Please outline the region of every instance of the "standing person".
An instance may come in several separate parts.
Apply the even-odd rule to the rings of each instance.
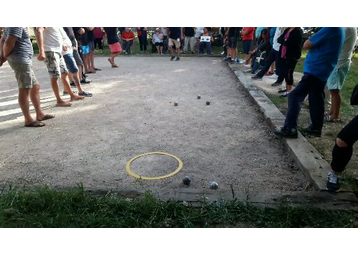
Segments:
[[[200,37],[202,36],[204,27],[196,27],[195,30],[195,36],[196,40],[195,45],[195,51],[199,53]]]
[[[335,66],[344,41],[344,29],[340,27],[324,27],[304,43],[303,48],[309,50],[304,65],[304,74],[297,86],[288,96],[288,108],[285,123],[280,131],[273,132],[278,136],[289,138],[297,138],[298,134],[297,129],[298,116],[303,102],[306,96],[309,95],[309,99],[310,115],[312,124],[307,128],[301,131],[305,134],[318,137],[321,137],[321,131],[323,126],[324,112],[324,89],[328,78]]]
[[[99,49],[101,54],[103,54],[103,37],[105,34],[101,27],[96,27],[93,29],[94,39],[94,45],[95,49]]]
[[[71,42],[72,43],[73,55],[74,58],[77,66],[79,70],[78,74],[80,81],[81,84],[87,84],[91,82],[89,81],[87,81],[83,75],[83,65],[84,65],[79,53],[79,47],[72,27],[63,27],[63,28]],[[72,79],[71,86],[76,86],[76,85]]]
[[[341,98],[340,91],[342,90],[344,82],[346,78],[350,68],[351,64],[351,60],[355,46],[357,38],[357,31],[356,27],[345,27],[345,41],[341,52],[338,59],[338,63],[328,79],[327,86],[331,96],[331,106],[327,117],[327,121],[332,122],[340,122],[339,113],[340,115]]]
[[[297,27],[291,27],[286,29],[285,29],[284,33],[278,38],[278,42],[281,44],[280,51],[281,70],[281,74],[284,78],[286,82],[286,86],[283,90],[283,94],[279,97],[287,97],[292,90],[294,81],[293,73],[297,63],[301,56],[302,36],[302,32],[301,28]]]
[[[8,61],[10,66],[14,72],[18,85],[19,91],[18,98],[18,102],[25,119],[24,127],[41,127],[45,126],[44,120],[51,119],[55,117],[54,115],[44,113],[41,108],[40,103],[40,85],[35,76],[32,67],[33,48],[28,31],[26,27],[4,27],[3,34],[0,40],[0,68],[4,62]],[[30,113],[29,98],[30,98],[35,109],[36,115],[36,119],[33,118]]]
[[[245,54],[245,65],[246,67],[250,67],[249,59],[250,60],[249,54],[251,46],[251,44],[254,38],[254,34],[255,30],[254,27],[243,27],[243,28],[241,31],[242,38],[243,44],[243,50]]]
[[[131,53],[131,48],[135,39],[135,36],[133,32],[127,27],[125,27],[125,29],[121,34],[123,47],[123,51],[126,55]]]
[[[95,40],[93,29],[94,31],[94,27],[86,27],[85,29],[86,31],[88,43],[89,49],[89,73],[96,73],[96,71],[101,71],[101,69],[95,67],[94,61],[95,51],[94,39]]]
[[[280,57],[279,52],[281,44],[276,40],[281,36],[284,31],[284,29],[280,27],[277,27],[275,31],[275,32],[272,43],[272,49],[269,54],[265,63],[265,65],[261,71],[259,73],[252,77],[252,79],[257,80],[261,80],[265,73],[269,70],[272,63],[275,62],[275,64],[276,70],[275,70],[277,77],[279,76],[280,72],[279,59]],[[278,83],[278,85],[282,85],[282,81]]]
[[[237,57],[237,42],[239,34],[239,28],[237,27],[229,27],[226,33],[227,37],[227,53],[228,57],[224,60],[234,64]]]
[[[139,40],[140,45],[140,49],[141,53],[144,52],[144,54],[147,50],[147,27],[137,27],[138,38]]]
[[[195,54],[195,42],[196,40],[194,36],[195,32],[194,31],[194,27],[185,27],[184,30],[184,37],[185,35],[184,42],[184,54],[186,54],[188,50],[188,46],[190,45],[190,49],[192,54]]]
[[[353,146],[358,139],[358,116],[354,117],[339,133],[335,141],[335,144],[332,153],[331,170],[328,174],[326,187],[328,191],[334,192],[338,192],[341,186],[339,181],[339,177],[345,169],[351,158],[353,153]]]
[[[111,56],[108,60],[113,68],[118,68],[118,65],[115,64],[115,60],[114,59],[121,54],[122,50],[122,48],[119,42],[119,38],[115,27],[104,27],[105,33],[106,31],[108,43],[111,54]]]
[[[86,66],[84,60],[85,57],[82,50],[82,37],[85,36],[85,29],[80,27],[72,27],[72,29],[74,33],[75,38],[77,42],[77,51],[81,59],[83,68],[80,69],[80,71],[82,71],[80,76],[81,78],[81,83],[86,84],[84,83],[89,83],[92,81],[87,79],[87,75],[85,74],[86,70]],[[76,54],[74,56],[76,59],[77,62]],[[79,62],[76,63],[79,65]]]
[[[155,45],[157,52],[157,54],[161,54],[161,55],[163,54],[162,50],[163,52],[163,34],[161,34],[161,32],[159,28],[157,28],[155,33],[153,35],[153,44]]]
[[[168,41],[167,28],[165,27],[161,27],[161,32],[163,35],[163,53],[166,54],[168,50]]]
[[[74,31],[79,40],[81,46],[81,50],[80,50],[83,61],[84,70],[85,74],[92,73],[92,71],[90,68],[90,49],[88,41],[88,33],[86,33],[86,28],[80,27],[73,27]]]
[[[63,49],[63,42],[61,32],[59,27],[36,27],[36,38],[39,48],[39,54],[37,59],[40,61],[45,61],[50,77],[51,85],[57,100],[57,105],[62,107],[71,106],[71,103],[63,101],[60,96],[58,79],[61,77],[65,92],[68,92],[71,98],[71,101],[84,99],[83,95],[82,97],[74,94],[67,79],[68,75],[68,71],[65,64],[63,57],[61,53]]]
[[[179,37],[183,36],[183,33],[182,28],[178,27],[168,27],[167,30],[167,34],[169,35],[169,39],[168,46],[170,49],[171,55],[171,59],[169,60],[173,61],[175,58],[175,61],[179,61],[180,59],[180,39],[183,39]],[[174,46],[176,47],[177,57],[175,57],[174,50]]]
[[[81,96],[88,97],[92,97],[92,93],[87,92],[82,89],[79,77],[79,69],[76,63],[76,61],[73,55],[73,50],[71,41],[67,35],[64,29],[60,29],[60,32],[62,36],[63,44],[62,54],[69,72],[70,81],[71,80],[72,80],[76,86],[78,90],[78,95]]]

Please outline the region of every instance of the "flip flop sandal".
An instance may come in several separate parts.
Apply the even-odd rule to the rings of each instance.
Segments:
[[[119,66],[115,64],[111,66],[113,67],[111,68],[118,68]]]
[[[46,124],[40,121],[35,120],[37,121],[32,122],[29,124],[25,125],[25,127],[44,127]]]
[[[57,107],[71,107],[72,104],[64,105],[62,105],[56,104]]]
[[[102,69],[96,68],[94,69],[97,71],[102,71]]]
[[[50,114],[46,114],[42,119],[37,119],[37,121],[43,121],[55,118],[55,115]]]

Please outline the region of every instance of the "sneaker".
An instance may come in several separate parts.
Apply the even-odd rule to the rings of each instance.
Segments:
[[[76,87],[75,83],[72,81],[70,83],[71,88],[72,87]]]
[[[286,138],[296,138],[298,137],[298,133],[296,128],[294,128],[282,127],[281,130],[277,131],[274,131],[274,133],[277,137],[278,136]]]
[[[301,130],[302,134],[304,135],[317,137],[321,137],[321,130],[315,130],[311,127],[313,126],[309,126],[308,128],[305,128]]]
[[[92,81],[90,80],[82,79],[81,82],[81,84],[88,84]]]
[[[180,59],[180,57],[176,57],[175,60],[175,61],[179,61]]]
[[[256,80],[262,80],[262,77],[261,77],[257,75],[253,76],[252,75],[251,79]]]
[[[224,61],[228,62],[228,61],[232,60],[231,57],[227,57],[223,59],[225,60]]]
[[[282,85],[282,82],[279,82],[277,81],[272,84],[270,85],[273,86],[278,86]]]
[[[231,59],[227,61],[230,63],[236,63],[236,61],[230,58]],[[250,70],[251,70],[251,69],[250,68]]]
[[[277,79],[278,77],[278,75],[274,74],[270,75],[266,77],[272,79]]]
[[[290,92],[286,91],[287,92],[284,92],[278,97],[283,98],[284,98],[288,96]]]
[[[282,88],[278,90],[278,93],[283,93],[287,92],[287,89],[286,88]]]
[[[335,173],[331,172],[329,174],[328,172],[327,180],[326,189],[331,192],[339,192],[341,186],[339,182],[339,178]]]
[[[173,61],[175,58],[175,56],[171,56],[170,61]]]
[[[88,97],[92,97],[93,95],[93,94],[89,92],[83,91],[84,92],[77,94],[80,96]]]
[[[251,65],[249,64],[244,64],[244,67],[251,67]]]

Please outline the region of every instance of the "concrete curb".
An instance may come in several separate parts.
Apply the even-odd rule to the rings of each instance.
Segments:
[[[308,142],[306,138],[299,133],[298,139],[283,139],[286,147],[292,157],[296,162],[301,171],[305,174],[310,181],[312,186],[319,191],[326,191],[326,181],[327,175],[330,170],[330,166],[320,153]],[[263,91],[257,88],[252,82],[249,76],[246,76],[242,71],[239,65],[234,63],[235,64],[228,64],[229,67],[234,73],[240,82],[246,89],[253,100],[259,107],[261,112],[262,112],[270,126],[277,130],[279,130],[284,124],[285,117],[266,95]],[[340,191],[347,192],[352,192],[350,187],[343,185]]]

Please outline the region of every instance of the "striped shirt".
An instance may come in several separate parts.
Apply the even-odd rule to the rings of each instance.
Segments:
[[[11,35],[17,37],[17,41],[16,42],[13,50],[9,56],[8,57],[8,61],[10,62],[14,62],[24,64],[31,64],[32,62],[33,53],[33,49],[32,45],[28,31],[26,27],[4,27],[4,31],[5,41],[7,37],[7,36]]]

